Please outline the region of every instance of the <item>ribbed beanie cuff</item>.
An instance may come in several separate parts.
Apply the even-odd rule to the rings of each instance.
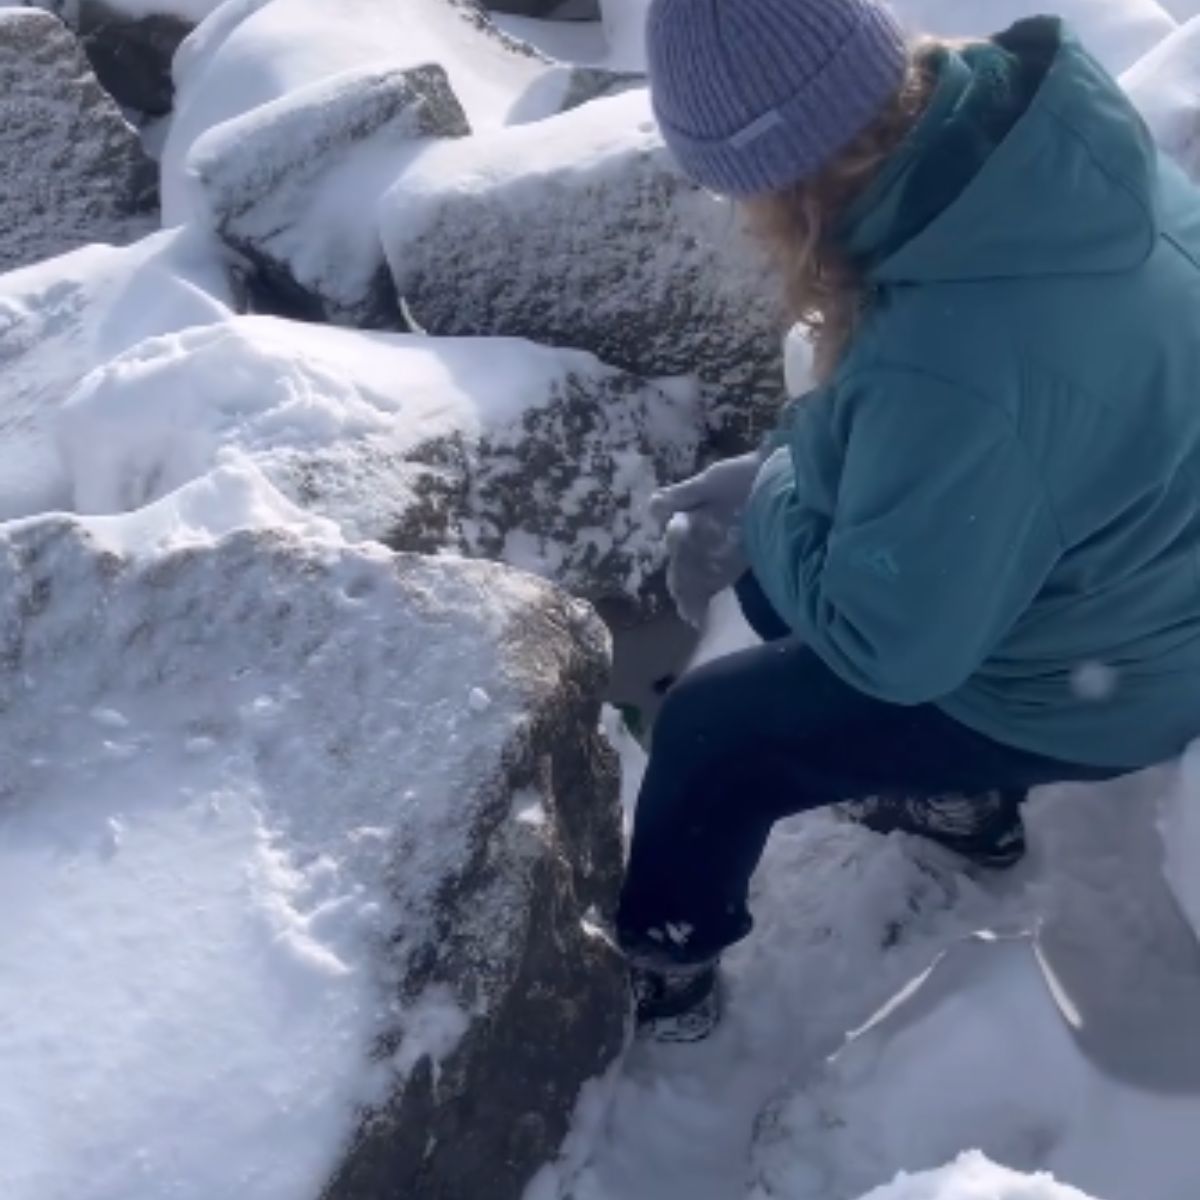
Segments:
[[[784,189],[816,175],[880,114],[903,84],[909,58],[903,31],[889,11],[874,0],[822,0],[796,0],[655,0],[649,27],[652,99],[663,136],[683,171],[700,185],[724,194],[742,198]],[[791,75],[775,104],[747,106],[745,95],[763,91],[761,81],[753,79],[742,94],[729,98],[724,112],[722,87],[737,86],[740,73],[755,72],[754,38],[725,40],[722,28],[738,25],[740,4],[753,11],[755,35],[770,34],[770,7],[807,9],[808,19],[823,20],[823,10],[835,14],[845,28],[834,46],[773,44],[762,56],[761,70],[779,74],[782,62]],[[672,38],[678,20],[688,20],[688,6],[707,6],[716,17],[686,31],[686,54],[656,52],[655,40]],[[719,136],[704,136],[716,125],[722,128]],[[785,23],[780,33],[796,30]],[[673,8],[665,20],[661,10]],[[687,119],[694,108],[695,124]]]

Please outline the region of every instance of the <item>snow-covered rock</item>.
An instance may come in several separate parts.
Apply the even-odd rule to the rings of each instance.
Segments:
[[[604,1069],[622,1044],[626,1007],[621,970],[581,920],[590,905],[609,903],[621,867],[615,767],[597,732],[606,635],[587,609],[534,579],[490,564],[393,556],[380,548],[350,547],[318,529],[252,528],[290,518],[259,475],[229,468],[133,516],[85,521],[56,516],[9,524],[0,531],[0,1059],[0,1193],[8,1200],[214,1200],[346,1200],[387,1195],[517,1200],[528,1177],[557,1150],[581,1084]]]
[[[1076,1189],[1059,1183],[1044,1174],[1032,1176],[1020,1174],[994,1164],[980,1154],[973,1152],[962,1156],[953,1164],[941,1169],[912,1176],[902,1176],[893,1182],[872,1191],[861,1200],[1092,1200]]]
[[[163,154],[163,203],[166,220],[173,223],[188,218],[186,166],[191,147],[206,130],[309,85],[350,70],[383,64],[397,68],[439,64],[446,72],[474,130],[493,129],[512,121],[537,119],[560,109],[566,81],[543,78],[564,73],[531,47],[501,33],[471,0],[280,0],[228,0],[187,39],[176,57],[174,68],[177,91],[175,114]]]
[[[72,398],[60,420],[60,445],[73,485],[70,508],[89,513],[134,510],[211,469],[224,449],[244,450],[291,499],[337,521],[350,538],[376,538],[397,549],[430,551],[445,548],[504,561],[544,575],[588,599],[645,602],[654,596],[662,539],[645,517],[649,497],[659,480],[684,476],[698,463],[700,433],[693,395],[681,388],[661,388],[602,365],[586,353],[551,350],[510,339],[444,339],[367,333],[247,316],[218,327],[149,340],[91,375]]]
[[[58,19],[39,10],[0,9],[0,161],[0,273],[97,241],[130,242],[153,226],[156,201],[156,170],[116,105],[98,84],[74,36]]]
[[[613,365],[647,376],[696,375],[720,398],[713,424],[741,428],[770,424],[781,398],[781,306],[758,250],[743,233],[731,206],[690,184],[673,168],[652,117],[644,88],[526,127],[433,145],[417,159],[384,198],[381,208],[385,246],[398,292],[420,327],[441,335],[513,335],[549,344],[587,349]]]
[[[1159,145],[1177,161],[1194,180],[1200,180],[1200,15],[1181,27],[1121,76],[1121,82],[1145,118]]]
[[[195,143],[188,165],[200,197],[193,207],[238,256],[255,309],[367,328],[395,328],[402,320],[372,213],[378,200],[407,160],[421,153],[422,139],[465,136],[471,130],[441,67],[394,68],[384,65],[353,70],[316,83],[215,127]]]
[[[205,239],[181,232],[160,233],[129,247],[91,246],[0,277],[0,521],[70,505],[72,489],[54,443],[53,426],[58,409],[88,372],[147,338],[232,317],[223,273]]]

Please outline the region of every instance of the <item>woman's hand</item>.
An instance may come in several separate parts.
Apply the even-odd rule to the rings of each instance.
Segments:
[[[741,519],[763,459],[756,452],[714,464],[693,478],[656,493],[650,502],[650,514],[665,526],[668,554],[667,587],[681,617],[696,628],[702,626],[711,598],[737,581],[747,568],[741,535]]]

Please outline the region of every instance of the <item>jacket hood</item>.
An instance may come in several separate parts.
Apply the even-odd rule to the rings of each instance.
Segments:
[[[1156,150],[1146,127],[1119,86],[1057,18],[1024,20],[989,43],[944,55],[935,94],[921,123],[847,217],[847,240],[873,282],[880,284],[1119,272],[1137,267],[1150,255],[1158,235]]]

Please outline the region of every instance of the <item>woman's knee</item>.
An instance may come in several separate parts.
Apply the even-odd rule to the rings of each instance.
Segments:
[[[747,650],[716,660],[682,677],[668,693],[654,727],[653,748],[657,753],[684,754],[712,763],[758,751],[778,753],[784,747],[800,758],[812,743],[868,723],[877,702],[860,694],[836,677],[811,650],[793,639]]]
[[[723,659],[692,671],[675,683],[667,694],[654,725],[652,744],[655,753],[683,753],[708,760],[743,751],[755,728],[763,726],[751,715],[764,704],[762,690],[756,687],[754,669],[731,670],[730,660]]]

